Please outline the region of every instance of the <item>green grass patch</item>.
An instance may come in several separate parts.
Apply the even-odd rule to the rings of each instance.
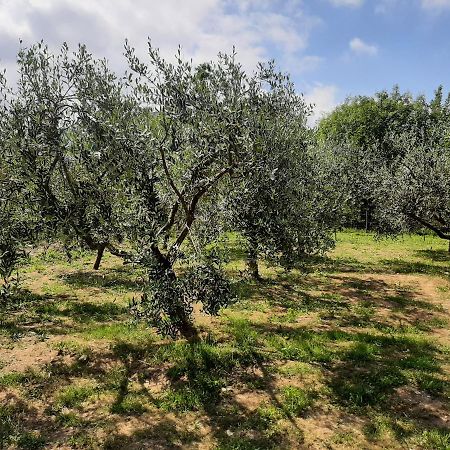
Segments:
[[[283,411],[291,415],[298,416],[303,414],[311,407],[314,402],[316,395],[314,392],[296,387],[288,386],[290,387],[285,387],[282,391],[282,407]]]
[[[58,408],[66,407],[67,408],[76,408],[81,406],[82,404],[95,395],[96,391],[97,391],[95,386],[91,384],[87,384],[85,385],[70,385],[63,388],[58,391],[55,396],[55,401]]]

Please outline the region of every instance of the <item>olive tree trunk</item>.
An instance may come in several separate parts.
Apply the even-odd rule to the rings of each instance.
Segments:
[[[261,278],[259,271],[257,243],[256,239],[250,238],[248,242],[247,255],[247,265],[249,273],[252,279],[260,282]]]
[[[177,327],[184,338],[190,342],[194,342],[199,341],[200,337],[197,329],[192,322],[179,298],[172,298],[171,300],[173,303],[172,307],[168,313],[172,321],[177,324]],[[156,276],[167,277],[168,283],[174,283],[177,281],[177,277],[173,267],[173,262],[167,256],[162,253],[157,245],[152,245],[151,250],[159,266],[156,272]]]
[[[101,262],[106,246],[106,244],[100,244],[98,247],[97,251],[97,255],[93,268],[94,270],[98,270],[100,266]]]

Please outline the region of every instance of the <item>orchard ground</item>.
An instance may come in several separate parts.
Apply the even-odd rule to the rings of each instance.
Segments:
[[[242,298],[215,318],[194,313],[202,335],[202,343],[164,340],[143,325],[130,322],[128,302],[139,295],[143,274],[108,254],[100,271],[91,270],[93,254],[79,252],[69,265],[63,253],[52,248],[37,252],[21,270],[24,288],[15,305],[0,316],[0,448],[206,449],[236,450],[271,449],[450,448],[449,361],[450,256],[446,242],[431,236],[404,236],[394,240],[376,240],[364,232],[348,231],[337,234],[337,248],[325,257],[310,258],[290,273],[263,265],[261,284],[243,280],[244,253],[236,238],[230,239],[234,257],[227,267]]]

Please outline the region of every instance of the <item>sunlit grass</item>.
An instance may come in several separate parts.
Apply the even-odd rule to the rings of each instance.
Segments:
[[[337,232],[337,248],[327,256],[306,258],[291,273],[261,264],[262,283],[251,282],[245,275],[245,253],[238,235],[232,234],[224,240],[231,248],[231,257],[226,267],[241,298],[211,322],[201,317],[201,343],[164,340],[151,329],[130,319],[128,301],[140,295],[142,273],[107,254],[100,272],[90,268],[95,255],[89,252],[74,253],[72,262],[57,248],[34,254],[23,268],[24,287],[15,304],[0,314],[0,348],[19,354],[35,342],[46,343],[50,357],[41,353],[36,363],[30,351],[27,357],[33,367],[24,370],[25,364],[12,365],[14,356],[0,361],[0,389],[10,394],[10,404],[0,408],[0,447],[39,448],[57,438],[59,447],[96,448],[106,434],[109,448],[147,447],[162,437],[182,449],[202,440],[201,427],[211,426],[211,449],[261,449],[296,448],[307,445],[321,414],[339,414],[358,425],[351,435],[337,425],[324,445],[342,448],[365,448],[375,444],[385,448],[448,448],[450,436],[442,427],[415,416],[401,401],[399,392],[415,392],[418,397],[433,401],[443,414],[450,391],[446,369],[450,352],[445,340],[450,263],[445,242],[431,236],[403,236],[395,240],[376,240],[373,235],[355,231]],[[140,426],[128,435],[116,433],[116,424],[132,420]],[[433,301],[421,292],[418,276],[431,283]],[[310,432],[301,430],[307,420]],[[37,434],[35,422],[42,428]]]

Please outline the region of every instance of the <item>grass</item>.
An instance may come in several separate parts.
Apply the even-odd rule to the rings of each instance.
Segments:
[[[55,393],[55,399],[57,407],[62,408],[75,408],[79,407],[91,397],[95,394],[95,387],[91,385],[84,385],[78,386],[70,385],[63,388]]]
[[[312,406],[314,398],[314,393],[297,387],[288,386],[283,389],[282,394],[282,409],[287,413],[295,416],[299,416],[303,414]]]
[[[24,287],[0,316],[0,448],[60,448],[197,448],[201,441],[204,448],[218,449],[363,448],[401,448],[450,449],[450,437],[446,420],[450,397],[448,319],[450,283],[450,259],[444,242],[431,236],[404,236],[396,240],[375,240],[372,235],[356,231],[339,232],[337,246],[328,256],[307,258],[290,273],[262,264],[263,282],[255,283],[241,278],[245,256],[236,235],[227,240],[233,255],[226,267],[241,295],[240,300],[212,320],[198,315],[203,341],[193,344],[163,340],[143,325],[130,322],[128,302],[141,291],[141,274],[107,254],[100,272],[91,271],[93,253],[75,252],[71,263],[57,247],[35,253],[23,267]]]

